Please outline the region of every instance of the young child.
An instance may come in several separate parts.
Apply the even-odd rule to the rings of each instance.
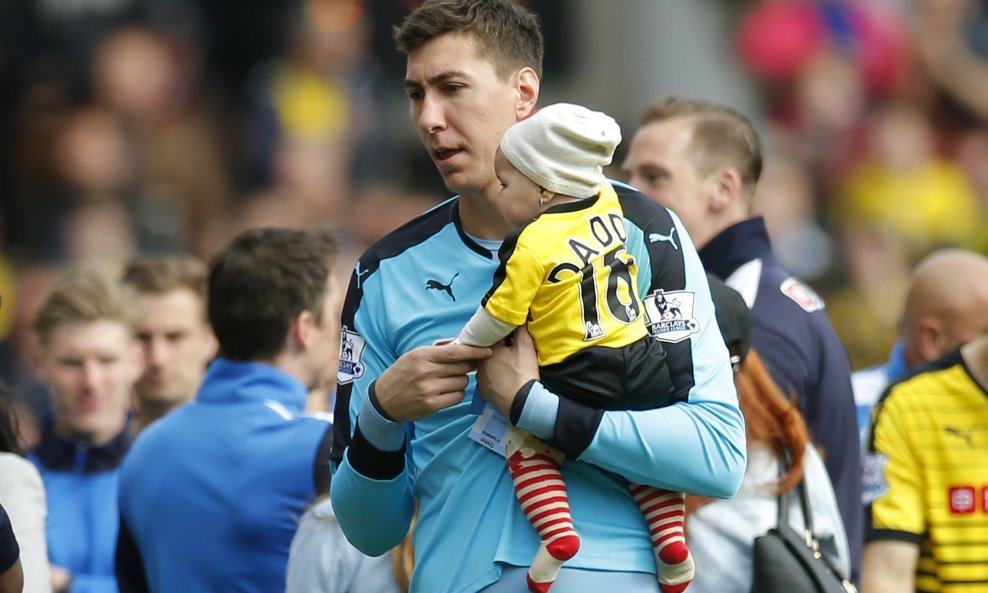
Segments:
[[[517,228],[502,243],[494,284],[456,341],[477,346],[491,346],[525,323],[535,342],[540,368],[540,380],[549,390],[590,406],[611,410],[644,410],[668,405],[673,388],[661,344],[648,334],[637,286],[637,264],[625,249],[626,236],[621,205],[603,173],[621,139],[620,128],[610,116],[571,104],[556,104],[544,108],[511,127],[502,138],[495,160],[495,170],[502,187],[497,203],[505,218]],[[546,593],[564,562],[575,556],[581,544],[572,522],[566,488],[560,468],[563,455],[531,435],[512,427],[506,442],[509,468],[522,509],[542,540],[527,576],[530,591]],[[629,488],[646,518],[655,552],[661,589],[666,593],[678,593],[687,587],[693,576],[693,564],[683,536],[684,494],[629,483]]]

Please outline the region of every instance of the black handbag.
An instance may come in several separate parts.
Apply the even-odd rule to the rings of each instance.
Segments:
[[[778,498],[778,515],[777,526],[754,540],[752,593],[857,593],[856,588],[823,556],[812,530],[812,521],[804,478],[793,491],[799,496],[805,520],[805,532],[801,535],[788,524],[788,497],[781,493]]]

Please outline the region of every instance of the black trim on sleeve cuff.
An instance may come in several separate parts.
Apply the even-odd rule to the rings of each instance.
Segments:
[[[509,417],[511,424],[517,426],[524,409],[530,390],[537,381],[533,379],[524,384],[516,393],[510,406]]]
[[[603,416],[604,410],[589,407],[565,398],[559,398],[559,404],[554,432],[548,443],[572,459],[578,459],[593,440]]]
[[[368,386],[368,396],[372,405],[381,417],[391,422],[395,422],[397,421],[384,411],[378,399],[376,392],[376,379]]]
[[[880,529],[866,528],[865,539],[866,543],[872,541],[900,541],[918,545],[922,545],[923,535],[905,531],[884,529]]]
[[[405,467],[405,446],[396,451],[383,451],[377,448],[363,436],[358,422],[354,432],[352,440],[347,450],[347,455],[351,467],[363,476],[377,480],[390,480],[395,478],[403,472]]]

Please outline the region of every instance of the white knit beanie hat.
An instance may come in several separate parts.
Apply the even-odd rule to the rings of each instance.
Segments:
[[[604,181],[603,167],[611,163],[615,149],[621,141],[621,131],[616,121],[608,115],[573,104],[557,103],[543,108],[510,127],[501,138],[500,149],[509,162],[524,175],[538,185],[553,192],[578,198],[587,198],[598,194],[600,184]]]

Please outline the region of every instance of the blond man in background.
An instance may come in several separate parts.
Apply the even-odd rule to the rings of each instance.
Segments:
[[[205,263],[191,255],[166,255],[162,256],[145,256],[134,259],[125,268],[122,281],[137,293],[141,312],[135,327],[137,336],[143,348],[145,360],[144,372],[135,387],[133,431],[138,432],[157,419],[194,398],[209,361],[216,355],[217,343],[206,317],[207,271]]]

